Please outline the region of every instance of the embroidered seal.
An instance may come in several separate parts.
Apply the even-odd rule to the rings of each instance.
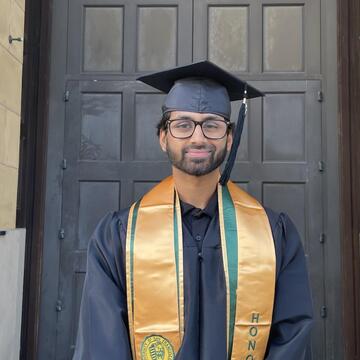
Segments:
[[[165,338],[159,335],[151,335],[146,337],[142,343],[141,348],[141,360],[174,360],[175,356],[173,348],[170,342]]]

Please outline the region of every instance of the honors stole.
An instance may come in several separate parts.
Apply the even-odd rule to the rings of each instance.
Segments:
[[[131,207],[128,221],[126,243],[126,283],[130,341],[134,360],[173,360],[181,346],[184,333],[184,307],[182,231],[182,225],[180,203],[172,177],[168,177],[155,187]],[[227,310],[227,360],[260,360],[264,358],[271,325],[274,299],[276,258],[271,228],[265,210],[256,200],[230,181],[225,187],[219,184],[217,188],[221,244],[226,284]]]

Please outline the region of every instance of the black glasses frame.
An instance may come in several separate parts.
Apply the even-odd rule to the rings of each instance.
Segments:
[[[216,119],[206,119],[200,122],[198,122],[192,119],[186,119],[176,118],[174,119],[170,119],[166,121],[166,128],[168,128],[170,133],[174,138],[181,139],[187,139],[192,137],[198,125],[200,126],[203,136],[208,139],[213,140],[219,140],[223,138],[227,135],[229,131],[229,127],[231,124],[231,122],[226,120]],[[226,127],[226,129],[225,134],[221,137],[217,137],[215,138],[206,136],[203,129],[203,124],[207,121],[217,121],[225,123]],[[194,127],[192,132],[190,136],[182,137],[174,136],[171,130],[171,123],[175,121],[180,121],[178,120],[191,121],[194,125]]]

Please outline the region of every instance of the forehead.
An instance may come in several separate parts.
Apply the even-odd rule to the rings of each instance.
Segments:
[[[224,120],[224,117],[221,116],[216,114],[210,113],[201,113],[185,111],[172,111],[170,115],[170,119],[179,118],[187,118],[192,119],[196,121],[200,121],[208,119],[217,119]]]

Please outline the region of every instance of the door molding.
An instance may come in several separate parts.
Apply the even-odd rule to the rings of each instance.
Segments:
[[[360,6],[358,0],[338,0],[338,53],[339,87],[339,120],[340,130],[339,134],[340,148],[341,219],[342,259],[342,289],[343,305],[342,312],[344,335],[344,350],[346,359],[360,360],[358,340],[360,329],[360,308],[359,303],[360,293],[359,288],[355,284],[359,284],[360,258],[359,254],[360,230],[360,146],[358,140],[360,136],[360,128],[358,117],[360,110],[359,98],[360,94],[360,86],[358,80],[360,76],[360,66],[358,62],[360,51],[360,19]]]
[[[37,356],[39,320],[40,312],[40,296],[42,264],[43,231],[45,208],[46,155],[47,141],[49,70],[49,56],[52,0],[25,1],[25,17],[23,78],[20,141],[20,158],[16,226],[26,228],[26,242],[24,272],[23,299],[22,314],[20,360],[35,360]]]

